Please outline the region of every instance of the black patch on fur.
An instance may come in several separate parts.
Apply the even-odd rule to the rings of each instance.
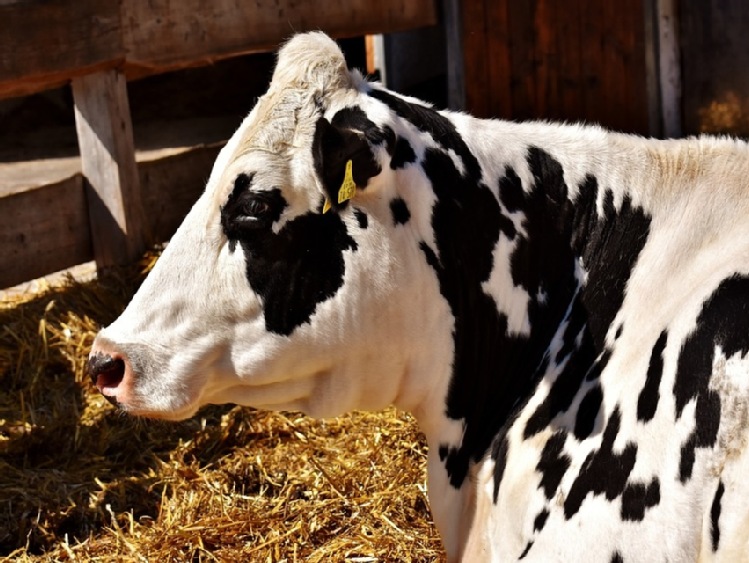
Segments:
[[[667,331],[662,331],[652,351],[645,384],[639,395],[638,401],[637,412],[638,420],[645,422],[652,420],[655,414],[659,400],[659,389],[663,372],[663,354],[667,341]]]
[[[620,324],[615,333],[615,339],[619,339],[621,336],[623,332],[623,324]]]
[[[623,493],[629,476],[635,463],[637,454],[637,446],[629,442],[621,453],[614,453],[613,448],[614,442],[619,432],[621,423],[621,415],[618,406],[609,418],[604,431],[600,448],[590,453],[584,462],[577,478],[573,483],[564,504],[565,517],[569,519],[580,510],[582,504],[588,494],[603,495],[611,502]]]
[[[696,448],[709,448],[715,445],[719,429],[721,409],[720,397],[717,392],[708,389],[698,395],[695,412],[695,428],[682,446],[680,464],[680,479],[683,484],[691,478],[696,456]]]
[[[465,168],[467,177],[474,180],[477,186],[481,179],[481,169],[478,161],[466,144],[451,121],[431,108],[423,105],[410,103],[386,91],[373,88],[367,93],[372,97],[384,103],[400,116],[408,121],[421,131],[429,134],[440,145],[446,150],[452,150],[462,161]]]
[[[607,189],[604,200],[604,216],[599,218],[595,213],[595,196],[591,201],[590,196],[597,191],[597,183],[594,178],[589,176],[580,188],[577,201],[583,203],[576,212],[579,216],[573,243],[577,254],[581,256],[583,265],[588,272],[588,279],[582,296],[588,315],[587,322],[597,350],[603,349],[606,334],[623,302],[626,287],[632,271],[649,235],[651,219],[641,208],[633,207],[630,197],[625,195],[619,211],[615,210],[612,192]]]
[[[515,282],[533,291],[556,271],[568,271],[568,278],[572,278],[575,256],[579,256],[588,272],[587,282],[575,297],[563,337],[563,345],[555,357],[558,364],[570,355],[562,372],[553,383],[550,393],[529,419],[523,434],[527,439],[541,431],[559,414],[569,409],[583,381],[593,381],[599,378],[611,355],[611,351],[605,347],[606,334],[622,304],[627,281],[648,236],[650,220],[641,209],[632,207],[630,199],[626,195],[618,214],[614,206],[612,192],[606,192],[603,217],[596,212],[598,185],[594,176],[587,176],[579,187],[574,205],[565,199],[567,192],[561,165],[545,151],[533,147],[529,152],[528,161],[536,186],[543,186],[543,191],[535,190],[543,197],[529,208],[541,208],[527,220],[526,229],[529,233],[528,250],[518,245],[518,259],[513,255],[512,270]],[[556,258],[535,267],[519,260],[525,254],[546,257],[548,253]],[[543,208],[554,202],[554,213]],[[571,301],[552,296],[566,305]],[[532,218],[536,215],[542,218],[536,225]]]
[[[377,162],[368,141],[367,132],[360,132],[333,125],[324,118],[319,118],[316,124],[312,150],[313,159],[315,170],[322,182],[326,194],[334,209],[340,209],[347,205],[348,201],[338,204],[338,193],[344,178],[346,164],[348,160],[352,160],[352,175],[357,188],[364,189],[371,177],[378,175],[381,171],[381,167]],[[370,136],[375,134],[369,131]]]
[[[529,438],[547,427],[556,416],[569,409],[583,382],[587,373],[596,366],[595,349],[592,339],[585,323],[585,312],[583,304],[579,293],[575,299],[567,319],[568,320],[563,337],[564,345],[557,356],[558,362],[568,357],[567,362],[562,371],[554,381],[548,394],[529,419],[524,430],[524,438]],[[582,342],[577,346],[574,342],[582,330]]]
[[[367,229],[368,225],[368,218],[367,214],[359,209],[354,209],[354,215],[357,221],[360,228],[363,229]]]
[[[575,437],[579,440],[583,440],[590,436],[594,429],[596,419],[599,413],[603,398],[603,394],[600,385],[597,384],[590,389],[581,402],[577,413],[574,431]]]
[[[534,532],[538,532],[542,531],[547,521],[548,517],[550,513],[549,513],[548,509],[543,509],[536,517],[534,520]]]
[[[709,448],[715,445],[719,428],[721,409],[721,401],[717,392],[709,388],[710,378],[713,371],[714,348],[719,345],[727,359],[738,353],[745,354],[749,351],[749,277],[736,275],[722,281],[710,298],[705,302],[697,319],[695,330],[686,338],[678,360],[674,391],[678,419],[689,401],[696,399],[695,428],[682,447],[680,470],[680,478],[683,483],[691,478],[697,448]]]
[[[410,220],[411,214],[405,201],[402,198],[398,197],[390,201],[390,207],[393,219],[394,225],[401,225],[406,223]]]
[[[359,106],[352,106],[338,111],[331,120],[331,123],[334,127],[358,131],[364,134],[365,138],[373,145],[380,145],[384,143],[388,152],[392,154],[394,149],[395,141],[395,134],[389,126],[379,127],[367,117],[365,112]]]
[[[724,483],[720,480],[715,493],[711,507],[711,529],[712,551],[716,552],[718,549],[720,541],[720,534],[719,521],[721,513],[721,509],[722,497],[725,491]]]
[[[525,199],[525,194],[523,190],[522,183],[515,171],[512,167],[508,166],[505,169],[505,175],[499,179],[499,196],[502,203],[508,212],[512,213],[522,209]]]
[[[626,202],[617,214],[611,196],[608,216],[600,217],[596,211],[597,183],[592,176],[587,177],[573,203],[569,201],[562,167],[552,156],[538,148],[529,148],[527,160],[534,182],[533,190],[525,191],[516,172],[508,167],[498,189],[500,201],[509,212],[521,211],[522,232],[503,216],[491,190],[483,185],[481,166],[449,119],[428,107],[410,102],[374,87],[368,92],[420,131],[428,133],[439,146],[425,150],[421,164],[432,185],[437,199],[431,216],[436,247],[419,243],[426,261],[436,272],[441,291],[454,315],[455,355],[445,414],[464,423],[465,431],[461,445],[447,449],[445,463],[451,484],[457,488],[464,482],[471,461],[479,461],[494,443],[497,457],[502,457],[501,437],[511,422],[512,414],[523,406],[551,361],[547,349],[576,295],[581,309],[575,337],[581,333],[582,343],[570,342],[570,359],[553,387],[552,395],[529,426],[543,427],[557,414],[569,408],[585,376],[604,364],[611,352],[603,350],[604,336],[621,304],[629,273],[647,237],[649,219]],[[531,295],[529,306],[530,336],[507,334],[507,317],[499,312],[492,298],[481,288],[493,269],[493,253],[501,232],[516,242],[510,260],[512,280]],[[578,256],[583,258],[592,290],[579,289],[575,271]],[[499,487],[505,464],[499,463],[495,473],[495,491]],[[463,173],[459,171],[448,151],[462,161]],[[543,301],[534,298],[542,292],[547,296]]]
[[[547,499],[552,499],[565,473],[569,467],[571,462],[570,457],[562,453],[566,439],[566,432],[558,431],[546,442],[536,469],[541,475],[540,487],[542,488]]]
[[[448,396],[447,415],[455,420],[464,419],[466,428],[461,448],[450,450],[446,464],[451,483],[458,489],[467,473],[470,458],[480,459],[487,450],[506,415],[509,405],[498,403],[494,409],[488,400],[478,401],[474,397],[502,397],[499,377],[481,376],[482,372],[497,362],[497,345],[506,333],[507,319],[498,313],[492,298],[483,291],[481,284],[489,278],[493,264],[493,251],[499,235],[499,210],[493,195],[475,179],[462,177],[449,155],[437,149],[427,149],[423,164],[425,172],[431,181],[438,200],[433,209],[432,221],[439,259],[425,243],[421,244],[427,263],[436,270],[441,292],[450,305],[454,316],[455,361]],[[512,398],[506,397],[504,402],[510,402]]]
[[[495,463],[494,470],[494,478],[493,501],[496,504],[498,497],[499,487],[502,480],[507,461],[508,440],[506,434],[503,433],[495,439],[492,448],[491,456]]]
[[[448,447],[444,445],[440,445],[439,449],[438,450],[438,454],[441,461],[443,461],[447,458],[448,452]]]
[[[624,563],[624,560],[622,555],[617,551],[615,551],[612,555],[610,563]]]
[[[494,300],[483,291],[482,285],[490,276],[493,265],[493,254],[501,229],[510,230],[502,218],[495,196],[483,183],[479,163],[449,120],[429,107],[409,103],[384,91],[373,89],[369,95],[383,102],[418,129],[431,135],[441,148],[427,148],[423,157],[423,168],[433,187],[437,200],[433,209],[432,222],[437,253],[422,241],[420,245],[427,263],[435,270],[442,294],[449,304],[455,319],[455,357],[445,413],[451,418],[464,421],[465,431],[461,446],[448,450],[445,462],[451,484],[457,488],[463,483],[471,460],[479,461],[501,431],[519,397],[528,396],[533,385],[533,375],[549,339],[535,343],[535,353],[528,353],[528,338],[507,337],[507,318],[498,312]],[[462,161],[464,173],[458,170],[447,150],[451,151]],[[502,377],[513,367],[516,377]],[[499,479],[504,464],[500,462],[497,474]]]
[[[262,299],[267,330],[278,334],[289,335],[299,326],[309,321],[318,304],[334,296],[343,284],[344,266],[343,251],[348,250],[357,251],[357,245],[349,235],[340,217],[334,213],[325,214],[311,213],[297,217],[284,225],[280,232],[274,233],[270,227],[278,218],[286,204],[277,189],[264,192],[254,192],[250,190],[251,177],[243,178],[241,174],[235,182],[235,187],[221,211],[221,222],[230,245],[241,244],[245,254],[247,279],[251,287]],[[243,219],[248,202],[254,198],[266,198],[271,212],[259,222],[248,224]]]
[[[533,541],[529,541],[521,554],[518,559],[521,560],[525,558],[528,554],[534,542]]]
[[[404,167],[408,164],[416,161],[416,155],[411,144],[406,138],[398,137],[395,142],[393,153],[390,164],[391,169],[396,170]]]
[[[658,478],[656,476],[647,487],[644,483],[636,483],[627,485],[622,495],[621,516],[623,520],[630,521],[643,521],[647,509],[657,505],[660,501],[660,486]]]
[[[517,231],[514,224],[510,218],[504,215],[500,214],[499,219],[499,228],[502,233],[510,240],[514,239],[517,233]]]
[[[589,370],[586,376],[585,380],[589,382],[599,379],[601,374],[603,370],[607,365],[612,353],[610,349],[605,348],[600,356]]]

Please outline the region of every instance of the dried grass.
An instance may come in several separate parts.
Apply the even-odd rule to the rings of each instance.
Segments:
[[[316,421],[295,413],[267,413],[239,407],[208,407],[191,420],[178,424],[134,419],[117,412],[94,390],[83,372],[87,351],[98,328],[116,317],[157,255],[147,255],[139,271],[120,271],[85,284],[69,278],[60,286],[0,301],[0,558],[27,562],[48,561],[354,561],[442,561],[444,557],[430,517],[425,494],[426,446],[411,416],[393,409]]]

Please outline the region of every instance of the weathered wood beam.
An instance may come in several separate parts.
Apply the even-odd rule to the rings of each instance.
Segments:
[[[92,255],[90,234],[86,214],[87,207],[80,174],[47,185],[42,188],[27,191],[0,198],[0,217],[5,218],[0,223],[0,276],[0,288],[4,288],[91,260]]]
[[[212,61],[229,56],[250,52],[275,50],[279,43],[297,32],[320,29],[335,37],[353,37],[372,33],[393,32],[438,24],[437,0],[349,0],[345,2],[300,2],[293,0],[257,0],[251,4],[233,0],[185,0],[178,2],[167,0],[125,0],[122,6],[123,35],[129,69],[134,73],[139,65],[144,73],[153,67],[176,67]]]
[[[82,172],[86,183],[90,222],[95,260],[100,268],[130,262],[140,257],[149,242],[144,227],[143,212],[125,79],[121,73],[111,70],[75,79],[72,84],[75,107],[75,120],[81,156]]]
[[[68,0],[26,0],[22,1],[0,2],[0,98],[24,95],[61,85],[73,77],[95,70],[112,67],[123,62],[125,58],[120,23],[120,8],[118,0],[76,0],[73,4]]]

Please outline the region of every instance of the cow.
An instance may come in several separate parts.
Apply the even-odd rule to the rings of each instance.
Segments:
[[[449,561],[735,561],[749,558],[749,148],[739,140],[707,137],[660,141],[607,131],[597,126],[476,119],[394,93],[348,69],[337,43],[320,32],[297,35],[281,48],[270,86],[217,157],[207,187],[122,315],[97,335],[88,361],[97,389],[127,413],[165,419],[184,419],[206,404],[232,403],[266,409],[298,410],[319,418],[394,404],[414,414],[428,442],[428,486],[431,509]]]

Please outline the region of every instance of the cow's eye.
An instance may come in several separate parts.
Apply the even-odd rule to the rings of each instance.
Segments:
[[[249,218],[253,217],[259,219],[268,215],[271,209],[270,205],[268,202],[258,199],[253,198],[246,202],[242,207],[243,214]]]
[[[267,229],[273,222],[278,221],[286,205],[286,203],[277,187],[266,191],[235,190],[230,196],[226,204],[221,209],[221,222],[225,232],[230,238],[240,236],[241,232]]]

